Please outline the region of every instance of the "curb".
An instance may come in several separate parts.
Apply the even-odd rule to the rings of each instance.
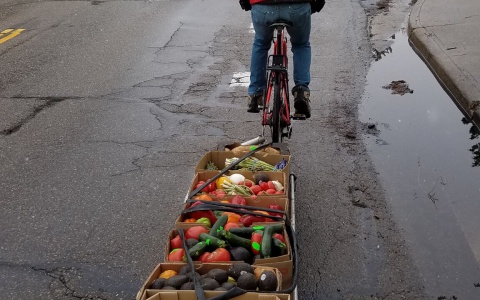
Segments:
[[[441,85],[447,93],[454,101],[464,115],[468,116],[478,129],[480,126],[480,91],[473,80],[467,76],[467,74],[459,68],[445,51],[441,39],[434,33],[435,26],[428,26],[428,24],[422,24],[421,16],[423,4],[428,0],[419,0],[413,7],[408,22],[408,32],[409,42],[413,49],[426,64]]]

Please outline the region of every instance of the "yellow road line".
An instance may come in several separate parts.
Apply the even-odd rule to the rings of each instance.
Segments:
[[[0,44],[1,44],[18,35],[23,31],[26,29],[15,29],[17,30],[9,29],[5,29],[7,30],[3,30],[0,35]],[[2,38],[3,34],[4,36],[5,34],[9,34],[4,37]]]

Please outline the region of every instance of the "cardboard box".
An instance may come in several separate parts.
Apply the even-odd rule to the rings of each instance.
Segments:
[[[263,197],[276,197],[283,196],[288,197],[288,177],[285,173],[281,172],[267,172],[261,171],[257,172],[243,171],[230,171],[225,174],[228,176],[232,174],[242,174],[246,178],[253,181],[256,174],[265,174],[271,181],[275,180],[279,182],[283,185],[285,194],[264,195],[260,195]],[[210,179],[219,174],[219,171],[205,171],[197,173],[191,183],[190,188],[188,194],[189,195],[194,191],[199,181],[206,181]],[[217,199],[216,198],[212,196],[213,199]]]
[[[286,242],[287,250],[287,254],[279,256],[270,258],[266,258],[256,259],[253,265],[256,266],[265,266],[275,268],[279,270],[282,275],[282,288],[288,288],[292,284],[293,272],[293,266],[291,246],[285,229],[284,228],[283,235]],[[168,255],[171,251],[170,246],[170,240],[178,235],[177,229],[173,229],[175,230],[170,231],[165,247],[165,252],[164,257],[165,262],[167,262]],[[221,262],[224,263],[235,263],[233,260],[228,262]],[[195,262],[195,264],[200,264],[200,262]],[[261,223],[264,225],[269,223]]]
[[[144,293],[144,291],[149,290],[151,295],[156,291],[149,288],[153,281],[160,277],[161,273],[167,270],[173,270],[178,273],[183,266],[188,265],[185,263],[159,263],[154,269],[142,286],[140,290],[137,294],[137,299],[141,298]],[[204,264],[196,265],[196,271],[201,275],[208,273],[210,270],[218,268],[224,270],[228,270],[233,263],[206,263]],[[260,269],[272,271],[277,277],[278,285],[276,290],[278,291],[282,289],[282,276],[278,269],[266,266],[253,266],[254,270]],[[173,292],[170,290],[166,291],[156,290],[157,294],[159,292],[163,293],[167,292]],[[219,294],[222,292],[217,292],[215,293]]]
[[[180,291],[158,292],[158,290],[146,290],[142,296],[139,300],[195,300],[197,299],[196,295],[194,291]],[[291,300],[290,294],[257,293],[249,292],[231,299],[234,300]],[[205,292],[205,298],[208,299],[219,295],[223,292],[215,292]]]
[[[252,199],[248,197],[244,197],[248,206],[258,207],[258,210],[261,210],[265,208],[269,208],[270,204],[275,204],[280,206],[282,211],[286,211],[285,212],[288,217],[290,212],[289,209],[289,200],[285,196],[279,195],[275,195],[278,197],[272,196],[260,196],[255,199]],[[198,225],[198,223],[188,223],[182,222],[188,218],[188,215],[180,215],[176,220],[175,224],[175,228],[187,228],[193,226]],[[184,210],[190,207],[191,203],[186,203],[183,208]],[[226,199],[230,199],[234,197],[233,195],[229,195],[224,198]],[[222,211],[221,206],[219,206],[218,211]]]
[[[209,151],[200,159],[195,168],[195,173],[206,171],[206,167],[209,161],[214,163],[217,168],[221,170],[225,168],[225,158],[232,158],[237,157],[239,158],[249,152],[237,153],[230,151]],[[273,166],[277,164],[283,159],[287,159],[287,164],[285,168],[281,172],[290,175],[290,155],[271,154],[262,152],[256,152],[252,156],[269,164]]]

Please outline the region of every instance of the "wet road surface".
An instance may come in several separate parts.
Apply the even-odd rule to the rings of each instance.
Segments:
[[[378,61],[373,64],[367,76],[367,85],[360,111],[360,119],[364,124],[364,139],[387,195],[388,202],[400,227],[405,233],[407,242],[428,294],[436,299],[476,299],[480,298],[480,273],[479,269],[480,253],[480,188],[479,184],[480,172],[478,152],[478,132],[464,117],[408,43],[406,33],[398,31],[390,49],[378,54]],[[413,93],[393,94],[393,90],[384,88],[393,81],[404,80]]]

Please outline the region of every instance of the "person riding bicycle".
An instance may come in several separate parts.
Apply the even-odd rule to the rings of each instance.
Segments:
[[[242,8],[247,11],[251,10],[251,16],[255,34],[252,50],[250,69],[251,73],[250,78],[250,83],[248,89],[248,112],[259,113],[258,105],[263,105],[263,93],[266,88],[267,82],[265,74],[268,56],[268,52],[271,46],[273,30],[270,25],[276,22],[280,21],[288,23],[287,31],[290,37],[293,55],[293,64],[294,72],[293,76],[295,85],[292,89],[292,93],[294,97],[294,102],[295,114],[305,115],[308,119],[311,115],[310,102],[310,92],[309,88],[310,78],[311,51],[310,42],[311,20],[311,14],[315,12],[319,12],[325,4],[325,0],[238,0]]]

